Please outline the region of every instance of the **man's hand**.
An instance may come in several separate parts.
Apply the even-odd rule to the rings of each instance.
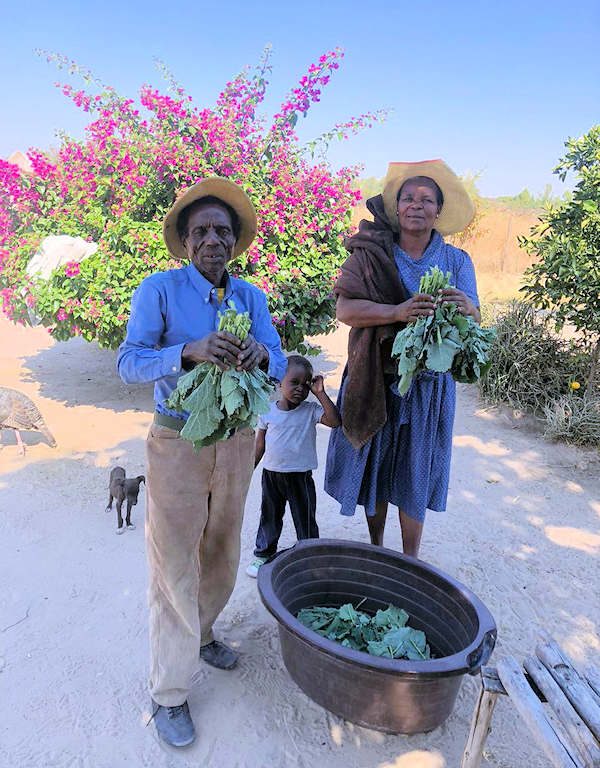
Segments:
[[[256,341],[256,340],[250,333],[245,340],[241,343],[241,347],[237,354],[236,365],[237,370],[251,370],[257,367],[268,363],[269,357],[268,353],[264,346]]]
[[[192,363],[209,362],[216,364],[223,371],[236,366],[240,351],[241,343],[239,339],[229,332],[219,331],[209,334],[201,339],[186,344],[183,349],[182,354],[183,361],[191,361]]]

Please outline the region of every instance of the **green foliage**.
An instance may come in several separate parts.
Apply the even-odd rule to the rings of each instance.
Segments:
[[[585,391],[581,385],[592,363],[593,351],[581,338],[566,340],[556,333],[552,316],[525,303],[514,302],[508,305],[490,308],[488,321],[495,324],[497,334],[492,346],[490,369],[480,382],[481,395],[490,403],[506,403],[517,410],[534,412],[544,423],[544,436],[550,439],[561,440],[574,444],[600,446],[600,389],[596,383],[591,391]]]
[[[383,191],[384,181],[384,177],[380,178],[374,177],[367,177],[359,179],[355,182],[355,186],[361,193],[363,201],[365,201],[371,197],[378,195]]]
[[[424,632],[406,626],[410,616],[404,610],[391,605],[385,610],[378,610],[374,617],[357,609],[349,603],[338,608],[322,607],[314,607],[301,609],[296,616],[302,624],[326,638],[337,642],[344,646],[376,656],[399,659],[424,660],[432,658]]]
[[[570,392],[573,386],[583,381],[591,359],[590,350],[575,340],[568,341],[560,337],[554,330],[554,319],[547,313],[541,312],[527,303],[513,302],[503,309],[495,319],[496,336],[490,350],[491,366],[479,383],[483,397],[491,403],[506,403],[512,407],[524,411],[530,411],[538,415],[543,414],[545,409]]]
[[[181,437],[193,443],[196,449],[226,439],[233,430],[255,426],[259,415],[268,411],[270,404],[270,395],[273,389],[266,374],[258,368],[251,371],[239,371],[235,369],[222,370],[213,363],[204,362],[196,365],[194,369],[180,377],[176,387],[167,402],[169,407],[181,412],[186,411],[189,416],[181,432]],[[242,341],[247,337],[251,324],[248,313],[237,313],[231,301],[230,308],[220,315],[219,330],[231,332]]]
[[[453,302],[442,303],[439,299],[433,316],[419,318],[397,333],[392,350],[392,356],[398,359],[399,392],[402,396],[407,393],[414,376],[425,370],[440,372],[450,371],[457,382],[472,383],[477,381],[489,367],[489,349],[495,333],[492,329],[481,328],[472,318],[463,316]],[[421,278],[419,292],[435,296],[442,290],[450,286],[450,272],[445,275],[435,266]]]
[[[553,194],[551,184],[547,184],[542,193],[537,195],[533,194],[526,188],[522,190],[519,194],[512,196],[501,196],[494,198],[494,201],[512,209],[523,210],[533,210],[542,209],[551,206],[557,206],[571,199],[571,192],[565,192],[562,197]]]
[[[178,267],[165,248],[161,234],[162,219],[181,191],[209,175],[226,176],[244,187],[258,210],[258,234],[248,251],[229,265],[231,273],[255,284],[266,293],[273,321],[286,348],[308,353],[306,337],[330,332],[335,328],[333,285],[337,271],[347,255],[342,240],[349,228],[352,207],[360,195],[353,187],[359,167],[331,169],[325,154],[330,143],[351,136],[385,119],[385,109],[342,121],[307,146],[302,146],[293,128],[321,98],[324,89],[339,66],[344,53],[337,48],[320,56],[270,119],[263,110],[271,69],[269,50],[254,69],[246,68],[226,84],[213,105],[196,105],[160,64],[169,86],[164,92],[145,84],[140,90],[138,102],[123,97],[66,57],[50,54],[47,59],[85,82],[83,91],[66,84],[59,85],[63,93],[91,117],[82,140],[61,133],[57,151],[28,150],[32,174],[0,158],[0,309],[13,321],[44,324],[56,340],[78,335],[115,349],[124,338],[132,292],[148,274]],[[30,276],[26,268],[46,235],[66,234],[99,244],[96,253],[84,261],[57,267],[48,280]]]
[[[38,280],[35,285],[36,295],[35,314],[41,318],[54,317],[52,336],[63,342],[74,335],[80,335],[87,341],[97,341],[101,347],[113,347],[121,341],[130,310],[131,296],[143,278],[160,269],[179,266],[175,261],[165,259],[161,222],[139,223],[125,215],[107,223],[96,253],[80,262],[74,275],[65,267],[54,270],[48,280]],[[118,258],[111,257],[112,253],[119,253]]]
[[[558,330],[569,323],[595,348],[587,378],[588,391],[592,389],[597,372],[600,343],[600,124],[583,136],[566,142],[567,151],[554,171],[563,181],[569,172],[573,172],[578,180],[571,199],[547,210],[542,216],[539,224],[528,237],[520,238],[521,244],[528,252],[537,257],[537,262],[526,271],[522,290],[526,298],[539,308],[551,310]]]

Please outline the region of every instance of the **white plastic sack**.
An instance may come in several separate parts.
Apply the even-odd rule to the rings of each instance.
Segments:
[[[26,271],[29,276],[48,280],[53,270],[69,262],[80,262],[95,253],[99,246],[95,243],[86,241],[80,237],[73,237],[65,235],[49,235],[42,242],[39,249],[27,265]]]

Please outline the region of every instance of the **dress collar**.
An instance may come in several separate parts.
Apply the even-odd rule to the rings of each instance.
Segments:
[[[409,262],[409,263],[420,264],[427,262],[431,257],[436,256],[444,245],[444,241],[440,234],[434,229],[429,243],[420,259],[415,260],[404,251],[396,241],[394,244],[394,252],[396,257],[400,256]]]

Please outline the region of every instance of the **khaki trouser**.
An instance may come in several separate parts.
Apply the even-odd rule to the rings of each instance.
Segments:
[[[253,469],[254,449],[254,431],[244,428],[229,439],[195,451],[190,443],[182,439],[175,430],[152,423],[147,440],[147,476],[146,543],[149,573],[150,642],[151,649],[150,690],[153,700],[164,706],[177,706],[187,699],[192,677],[198,663],[200,645],[211,642],[213,623],[228,601],[235,583],[240,557],[240,535],[245,501]]]

